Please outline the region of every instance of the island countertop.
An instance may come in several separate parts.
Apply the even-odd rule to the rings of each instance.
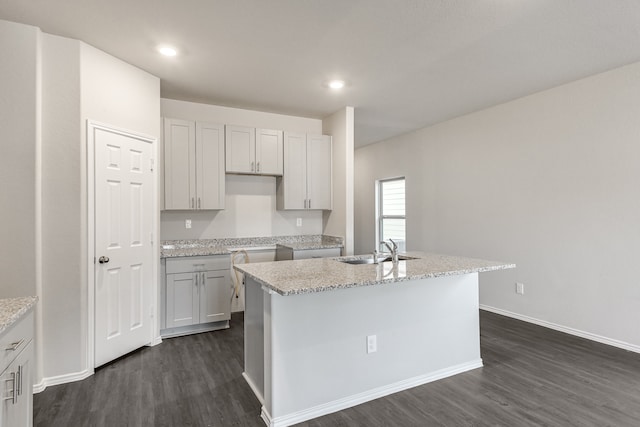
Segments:
[[[421,279],[499,270],[515,268],[515,264],[438,254],[418,252],[409,252],[405,254],[416,258],[399,262],[395,268],[390,261],[377,264],[360,264],[354,265],[342,262],[340,260],[360,258],[358,256],[284,261],[236,265],[235,268],[251,277],[268,289],[283,296],[317,292]]]

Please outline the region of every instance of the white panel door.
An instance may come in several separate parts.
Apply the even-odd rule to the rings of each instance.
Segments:
[[[284,173],[283,177],[284,183],[284,209],[305,209],[307,196],[307,176],[306,169],[307,165],[306,134],[301,134],[284,132]]]
[[[307,195],[308,199],[307,204],[307,209],[317,209],[332,210],[332,141],[330,136],[324,135],[307,135]]]
[[[224,125],[196,122],[196,165],[197,209],[224,209],[225,195],[225,168]]]
[[[281,176],[283,173],[283,132],[279,130],[260,129],[256,129],[256,171],[261,174]]]
[[[199,323],[199,286],[203,273],[198,272],[192,273],[179,273],[167,275],[166,292],[167,296],[166,301],[167,306],[166,311],[166,324],[167,328],[186,326]]]
[[[200,284],[200,323],[221,321],[230,319],[230,301],[232,297],[229,272],[226,270],[218,270],[196,273],[201,275]]]
[[[151,291],[154,278],[153,263],[154,250],[150,240],[154,221],[153,198],[154,186],[151,160],[153,147],[151,141],[105,128],[93,128],[92,136],[94,146],[95,186],[95,288],[94,296],[95,302],[95,366],[99,366],[151,342],[151,310],[152,302]]]
[[[226,172],[247,173],[255,173],[255,128],[236,126],[231,126],[227,125],[225,128],[226,166]]]
[[[189,121],[165,118],[163,143],[164,151],[164,176],[165,210],[181,210],[196,209],[196,179],[195,124]]]

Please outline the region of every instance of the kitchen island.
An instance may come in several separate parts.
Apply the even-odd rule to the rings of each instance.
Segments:
[[[511,268],[516,265],[482,260],[425,253],[409,253],[414,259],[374,264],[351,264],[343,262],[359,258],[314,259],[240,265],[235,267],[245,274],[245,378],[262,404],[262,418],[268,426],[287,426],[343,409],[396,392],[482,366],[479,331],[478,273]]]

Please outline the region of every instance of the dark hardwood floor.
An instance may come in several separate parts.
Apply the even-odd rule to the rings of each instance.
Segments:
[[[490,313],[481,311],[481,342],[484,367],[383,398],[300,424],[308,427],[345,426],[596,426],[640,427],[640,355]],[[259,416],[260,405],[241,375],[243,368],[243,323],[241,314],[235,314],[230,329],[165,340],[158,346],[139,350],[100,369],[91,377],[83,381],[48,388],[34,397],[34,425],[43,427],[124,426],[264,426]]]

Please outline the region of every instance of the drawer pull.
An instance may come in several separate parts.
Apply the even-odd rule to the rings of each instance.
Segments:
[[[17,374],[16,385],[16,390],[17,396],[21,396],[22,394],[23,373],[23,367],[21,364],[18,368]]]
[[[12,343],[4,350],[6,351],[14,351],[18,349],[24,342],[24,339],[23,338],[22,340]]]

